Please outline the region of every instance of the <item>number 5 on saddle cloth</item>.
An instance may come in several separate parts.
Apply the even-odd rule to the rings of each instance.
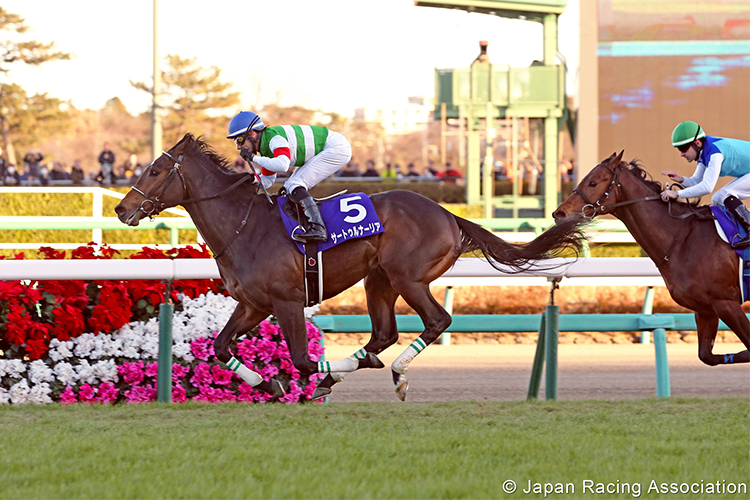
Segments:
[[[321,215],[326,225],[328,240],[324,242],[303,244],[295,241],[298,248],[305,257],[305,278],[306,306],[311,306],[322,302],[323,294],[323,277],[322,252],[346,241],[352,239],[365,237],[380,233],[384,230],[372,203],[368,196],[363,193],[352,193],[324,201],[320,206]],[[278,204],[282,220],[290,236],[302,230],[295,206],[284,197],[278,197]]]

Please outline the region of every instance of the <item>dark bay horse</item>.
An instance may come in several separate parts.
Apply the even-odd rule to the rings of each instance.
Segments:
[[[566,248],[578,249],[582,235],[578,221],[556,225],[526,245],[514,246],[469,221],[453,215],[434,202],[413,192],[393,190],[370,197],[385,231],[365,238],[348,240],[324,252],[324,298],[333,297],[364,279],[368,309],[372,322],[371,338],[364,348],[345,360],[315,363],[309,358],[303,308],[305,297],[303,257],[285,231],[278,207],[257,194],[255,179],[250,173],[233,173],[226,159],[218,155],[201,139],[187,133],[176,145],[153,162],[115,210],[121,222],[134,226],[143,218],[179,204],[184,205],[213,253],[225,285],[238,304],[230,319],[215,341],[215,355],[251,385],[273,394],[279,394],[280,386],[261,378],[233,357],[229,347],[236,335],[249,331],[270,315],[277,318],[290,352],[292,362],[303,376],[322,371],[330,374],[319,384],[316,396],[327,394],[343,373],[366,367],[384,367],[376,355],[399,340],[394,305],[400,295],[419,314],[425,326],[421,336],[391,365],[398,395],[404,399],[408,385],[404,374],[410,361],[450,325],[451,317],[430,294],[429,284],[450,268],[461,254],[472,252],[482,254],[495,266],[502,265],[506,272],[526,269]]]
[[[635,160],[629,163],[622,161],[623,152],[606,159],[585,176],[568,199],[563,202],[552,215],[558,222],[582,216],[589,219],[601,214],[612,214],[623,222],[636,241],[656,264],[674,301],[695,312],[699,341],[699,358],[707,365],[749,362],[750,357],[747,349],[732,355],[713,355],[713,347],[720,319],[726,323],[746,347],[750,350],[750,324],[741,307],[742,296],[739,283],[739,258],[730,245],[722,240],[717,233],[709,207],[677,202],[664,203],[660,200],[661,184],[647,179],[647,172],[640,167]]]

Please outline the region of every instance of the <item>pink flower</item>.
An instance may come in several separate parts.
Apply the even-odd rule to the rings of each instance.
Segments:
[[[156,389],[151,385],[147,385],[145,386],[134,386],[132,389],[125,392],[126,402],[131,403],[137,403],[153,401],[156,399]]]
[[[88,383],[81,385],[79,392],[79,400],[82,402],[90,402],[92,405],[94,401],[95,392],[93,388]]]
[[[239,395],[237,398],[238,401],[251,403],[256,402],[266,402],[270,400],[270,396],[255,389],[248,384],[243,382],[240,385],[238,389]]]
[[[147,377],[156,378],[158,377],[158,362],[154,362],[147,365],[146,366],[145,370],[145,374]]]
[[[97,401],[103,404],[109,404],[117,400],[119,393],[118,389],[111,382],[106,382],[101,384],[97,392],[97,396],[96,401]]]
[[[211,374],[210,366],[206,363],[200,363],[195,367],[193,375],[190,379],[190,382],[195,386],[199,386],[208,385],[213,382],[213,378]]]
[[[255,338],[248,339],[241,340],[237,345],[237,352],[240,357],[245,364],[252,365],[258,351]]]
[[[63,404],[72,404],[77,402],[77,397],[71,386],[67,385],[65,390],[63,392],[60,397]]]
[[[141,361],[136,362],[127,362],[118,366],[118,373],[123,379],[127,383],[131,385],[136,385],[141,383],[144,379],[143,362]]]
[[[292,403],[299,402],[300,396],[302,393],[302,391],[296,382],[292,380],[290,383],[290,387],[286,395],[282,396],[279,401],[287,403]]]
[[[220,385],[229,385],[232,381],[234,372],[230,370],[226,370],[217,365],[214,365],[211,370],[213,375],[213,382]]]
[[[210,357],[214,355],[213,343],[212,339],[203,338],[199,338],[191,342],[191,350],[196,359],[208,361]]]
[[[189,371],[188,367],[175,363],[174,362],[172,370],[172,381],[176,383],[186,376]]]
[[[172,398],[173,402],[179,403],[183,403],[187,401],[186,392],[185,388],[182,385],[178,384],[177,385],[173,385],[172,390]]]

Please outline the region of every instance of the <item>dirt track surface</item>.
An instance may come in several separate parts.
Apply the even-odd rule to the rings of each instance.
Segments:
[[[430,346],[412,362],[407,375],[410,385],[406,401],[412,403],[458,401],[521,401],[526,399],[536,345],[477,345]],[[656,382],[654,346],[637,344],[560,344],[558,352],[558,400],[618,400],[656,397]],[[667,354],[670,372],[671,397],[750,397],[750,364],[709,367],[698,360],[698,344],[667,344]],[[391,376],[390,363],[405,349],[405,345],[395,345],[379,355],[387,367],[379,370],[363,370],[349,374],[344,381],[335,386],[328,402],[398,402]],[[331,346],[326,348],[326,360],[344,359],[357,350],[358,346]],[[742,344],[717,343],[714,352],[725,353],[744,351]],[[538,398],[544,400],[544,375]]]

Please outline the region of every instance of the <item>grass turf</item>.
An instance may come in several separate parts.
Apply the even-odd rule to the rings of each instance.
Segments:
[[[588,479],[598,483],[640,483],[642,498],[735,498],[739,496],[708,494],[668,495],[646,492],[652,479],[658,483],[745,482],[750,478],[749,446],[750,440],[750,399],[717,398],[603,402],[394,404],[268,405],[218,404],[87,406],[20,406],[0,408],[0,498],[543,498],[543,494],[523,494],[529,483],[573,483],[576,493],[549,495],[554,498],[633,498],[632,493],[595,495],[582,491],[582,481]],[[503,493],[502,484],[507,479],[515,480],[519,488],[514,494]]]

